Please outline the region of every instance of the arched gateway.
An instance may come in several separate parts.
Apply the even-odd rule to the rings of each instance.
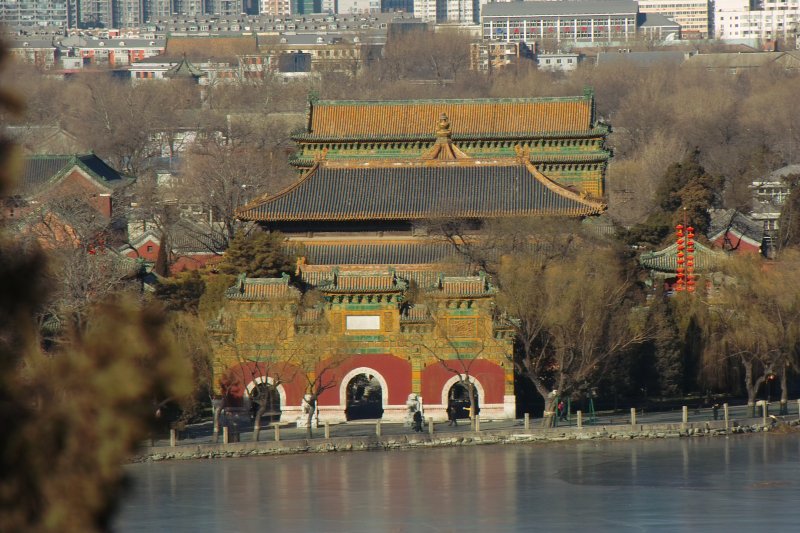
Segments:
[[[388,385],[383,376],[370,368],[360,367],[352,370],[343,376],[340,386],[340,404],[345,407],[344,412],[346,421],[382,418],[388,395]]]

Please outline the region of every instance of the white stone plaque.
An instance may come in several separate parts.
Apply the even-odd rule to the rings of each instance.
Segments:
[[[367,316],[355,315],[346,317],[346,330],[380,330],[380,315],[369,315]]]

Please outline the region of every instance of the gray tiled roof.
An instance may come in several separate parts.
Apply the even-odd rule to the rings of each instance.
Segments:
[[[710,211],[710,226],[706,234],[712,241],[728,229],[736,233],[759,243],[764,239],[764,230],[763,223],[755,221],[733,209],[715,209]]]
[[[667,64],[678,65],[684,62],[687,56],[682,52],[670,51],[655,51],[651,52],[630,52],[626,53],[612,52],[602,52],[597,55],[597,64],[616,64],[629,62],[631,64],[638,67],[647,67]]]
[[[281,193],[245,207],[238,214],[242,220],[275,222],[280,221],[411,220],[420,220],[434,217],[481,218],[546,215],[580,216],[599,213],[605,208],[601,204],[583,199],[556,184],[523,163],[474,162],[468,165],[448,165],[330,166],[324,163],[313,169],[301,180]]]
[[[639,13],[639,26],[644,28],[651,27],[673,27],[677,30],[680,29],[680,25],[663,14],[655,13]]]
[[[638,3],[631,0],[571,0],[567,1],[554,1],[532,2],[525,1],[497,2],[485,4],[481,10],[481,17],[497,17],[541,15],[547,16],[572,15],[633,14],[638,13]]]
[[[301,253],[309,264],[318,265],[360,264],[369,265],[407,265],[430,264],[440,262],[454,254],[453,248],[449,243],[399,242],[386,241],[378,243],[364,243],[360,242],[346,243],[339,242],[333,243],[317,243],[305,242]],[[291,252],[296,251],[289,247]]]
[[[796,175],[800,175],[800,164],[790,164],[774,171],[769,174],[768,179],[775,181],[783,180],[785,178],[789,176]]]
[[[75,166],[83,168],[99,182],[111,187],[124,182],[125,178],[119,173],[94,154],[83,154],[81,155],[37,155],[26,158],[23,173],[20,180],[20,194],[27,195],[35,193],[51,180]]]

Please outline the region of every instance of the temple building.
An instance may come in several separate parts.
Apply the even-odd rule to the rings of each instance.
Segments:
[[[609,128],[595,122],[592,93],[577,97],[486,100],[449,100],[394,102],[311,102],[306,131],[295,136],[299,151],[294,163],[301,172],[301,179],[279,193],[253,201],[239,210],[238,218],[284,234],[287,248],[297,259],[295,272],[276,279],[240,278],[227,292],[225,305],[212,327],[215,344],[214,372],[219,392],[231,404],[265,401],[279,421],[305,423],[304,410],[315,409],[317,420],[335,422],[366,417],[400,422],[416,409],[435,419],[444,420],[449,406],[466,415],[471,388],[481,418],[512,418],[516,416],[512,358],[514,339],[508,320],[495,310],[495,287],[486,275],[456,258],[452,246],[426,231],[426,222],[439,219],[466,221],[479,231],[481,221],[496,218],[564,216],[582,218],[602,214],[603,177],[609,154],[603,144]]]

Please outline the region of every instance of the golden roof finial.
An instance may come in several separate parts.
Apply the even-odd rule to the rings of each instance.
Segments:
[[[451,135],[451,128],[450,123],[448,117],[446,113],[442,112],[439,117],[437,124],[436,132],[436,136],[441,138],[442,137],[449,138]]]

